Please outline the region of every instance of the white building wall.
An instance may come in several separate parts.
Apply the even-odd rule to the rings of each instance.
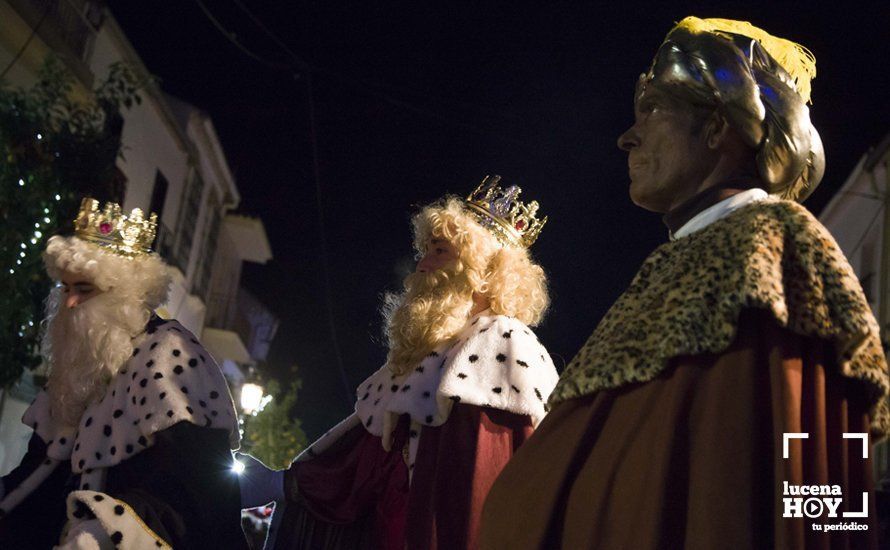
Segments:
[[[862,158],[844,184],[825,208],[819,218],[834,236],[860,280],[882,330],[886,335],[888,321],[887,312],[881,312],[882,302],[889,298],[881,292],[890,292],[890,288],[882,280],[890,281],[888,274],[883,273],[883,251],[887,250],[890,243],[884,243],[885,225],[888,218],[886,207],[890,182],[887,165],[890,160],[890,149],[884,150],[874,150]]]
[[[161,172],[169,183],[160,222],[176,235],[180,231],[178,225],[183,218],[196,225],[185,273],[176,269],[168,302],[158,309],[162,316],[176,318],[197,336],[203,332],[207,308],[201,297],[192,293],[203,254],[209,219],[208,205],[213,204],[218,209],[220,220],[224,219],[226,211],[237,207],[240,198],[212,123],[204,113],[193,107],[186,119],[178,118],[166,96],[152,83],[141,92],[142,103],[122,111],[123,122],[122,133],[123,156],[116,163],[127,179],[123,209],[149,209],[157,171]],[[124,61],[137,70],[150,74],[110,13],[106,13],[102,26],[91,38],[82,64],[77,61],[77,75],[88,77],[75,85],[75,94],[86,95],[95,84],[105,78],[109,67],[113,62]],[[19,422],[28,402],[9,393],[0,408],[0,474],[4,474],[19,461],[25,450],[30,431]],[[0,0],[0,67],[6,67],[32,33],[31,27],[8,0]],[[27,88],[35,82],[44,58],[53,51],[37,32],[21,56],[6,74],[5,81],[12,86]],[[199,208],[196,212],[181,213],[185,192],[196,170],[205,182]],[[232,273],[226,272],[220,277],[229,278]],[[211,272],[211,283],[216,274]]]
[[[145,209],[149,206],[157,172],[161,172],[168,182],[168,189],[164,204],[161,222],[175,233],[182,198],[189,176],[189,152],[184,133],[165,104],[164,96],[152,82],[141,91],[142,103],[122,111],[124,122],[122,133],[122,158],[118,159],[117,165],[128,178],[123,206],[125,210],[137,207]],[[112,18],[108,18],[95,38],[89,63],[90,70],[100,79],[104,78],[111,64],[123,61],[140,71],[148,72],[120,29]]]
[[[136,207],[147,208],[150,203],[157,170],[161,172],[168,181],[169,185],[164,206],[162,223],[175,232],[181,199],[188,176],[188,152],[176,123],[164,109],[159,91],[152,85],[141,93],[144,102],[122,111],[124,122],[122,133],[123,157],[117,161],[118,166],[128,179],[123,209],[128,210]],[[128,51],[130,47],[113,21],[109,19],[96,36],[89,67],[99,79],[104,78],[110,65],[121,61],[142,66]]]
[[[20,462],[28,445],[32,430],[20,421],[29,405],[29,401],[17,399],[10,395],[9,390],[0,389],[0,400],[2,404],[0,420],[0,448],[0,475],[4,475],[16,467]]]
[[[880,144],[864,155],[844,184],[823,210],[820,220],[833,235],[849,260],[861,283],[880,326],[882,341],[887,342],[890,323],[890,264],[886,255],[890,253],[890,242],[884,242],[890,230],[890,169],[890,133]],[[876,480],[890,479],[890,440],[874,446],[873,460]]]

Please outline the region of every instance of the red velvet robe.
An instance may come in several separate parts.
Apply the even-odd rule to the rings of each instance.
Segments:
[[[490,408],[456,403],[446,423],[438,427],[423,427],[420,434],[408,434],[408,418],[403,416],[395,433],[391,452],[384,451],[380,439],[358,425],[316,458],[293,464],[286,474],[287,503],[283,518],[273,536],[275,549],[321,548],[440,549],[477,549],[482,505],[496,478],[516,450],[533,432],[530,417]],[[405,450],[408,438],[419,436],[420,440],[410,484]]]

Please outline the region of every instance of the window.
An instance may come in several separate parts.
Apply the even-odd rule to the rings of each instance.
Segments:
[[[157,233],[153,249],[168,261],[172,261],[173,248],[174,242],[172,233],[163,222],[163,211],[168,189],[168,181],[164,175],[157,169],[149,207],[146,216],[150,216],[152,212],[157,215]]]
[[[214,196],[208,202],[208,212],[204,229],[202,248],[197,267],[194,289],[196,294],[202,297],[206,304],[209,300],[210,280],[217,244],[221,218],[219,209],[219,205]]]
[[[164,175],[157,169],[150,203],[148,215],[151,213],[156,213],[159,221],[162,219],[163,210],[168,188],[168,181]]]
[[[125,174],[121,171],[119,167],[115,165],[112,170],[105,193],[100,192],[96,194],[96,198],[100,200],[115,202],[122,205],[125,194],[128,180]]]
[[[191,179],[186,187],[184,199],[180,207],[179,221],[177,225],[178,239],[173,256],[173,262],[185,275],[187,271],[199,213],[204,183],[198,172],[193,170]]]

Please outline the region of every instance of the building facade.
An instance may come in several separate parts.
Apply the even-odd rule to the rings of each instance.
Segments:
[[[157,312],[162,316],[175,318],[200,337],[225,371],[235,395],[250,366],[266,357],[254,350],[254,331],[239,312],[241,262],[267,263],[273,255],[261,220],[234,214],[242,200],[210,116],[198,108],[164,93],[153,81],[140,91],[142,102],[122,112],[121,140],[125,154],[116,164],[123,187],[123,209],[138,207],[158,214],[158,234],[155,248],[174,269],[174,280],[168,301]],[[0,77],[8,86],[28,87],[37,81],[38,72],[48,55],[56,55],[76,78],[74,94],[89,94],[96,82],[102,80],[112,63],[123,62],[139,74],[151,74],[103,2],[83,0],[0,0]],[[16,386],[0,393],[0,474],[10,470],[23,455],[30,433],[20,422],[21,416],[37,390],[28,372]],[[278,321],[266,310],[271,323],[273,337]]]
[[[865,294],[880,326],[882,340],[886,354],[888,347],[888,330],[890,326],[890,133],[881,142],[867,152],[860,160],[841,188],[823,210],[819,219],[831,232],[849,260],[860,281]],[[876,479],[890,489],[890,442],[886,441],[874,446],[873,457]]]

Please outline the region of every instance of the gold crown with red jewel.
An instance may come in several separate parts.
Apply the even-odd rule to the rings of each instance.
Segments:
[[[119,204],[109,202],[100,210],[98,201],[89,197],[82,199],[80,210],[74,224],[76,237],[99,246],[108,251],[129,258],[150,254],[151,246],[155,239],[157,223],[157,215],[152,213],[147,219],[141,209],[135,207],[129,215],[123,214]]]
[[[540,220],[536,218],[539,207],[538,201],[532,201],[526,204],[517,199],[522,190],[516,185],[503,188],[498,184],[502,177],[495,175],[485,177],[475,191],[466,198],[465,202],[470,212],[474,214],[481,225],[487,228],[505,245],[528,248],[535,242],[547,220],[547,216]]]

